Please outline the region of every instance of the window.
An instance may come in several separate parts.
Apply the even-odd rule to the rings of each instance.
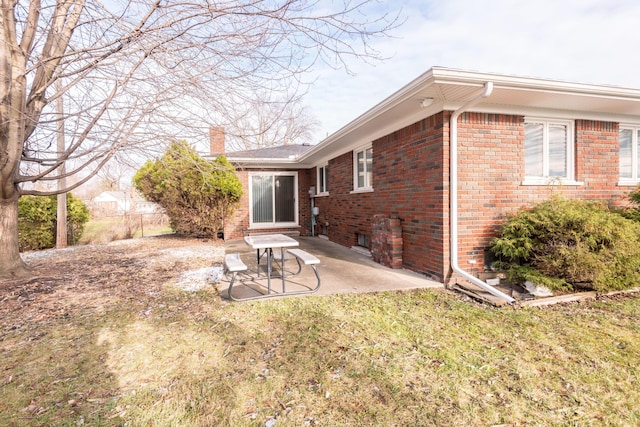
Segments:
[[[619,169],[620,183],[625,184],[636,185],[640,180],[640,151],[638,146],[638,142],[640,135],[640,126],[634,127],[621,126],[619,134]]]
[[[525,184],[548,184],[556,182],[563,184],[574,184],[573,143],[573,122],[568,121],[533,119],[525,119]]]
[[[317,182],[318,194],[322,195],[323,194],[328,194],[329,189],[328,188],[328,165],[327,165],[317,167]]]
[[[354,191],[371,190],[372,188],[372,149],[370,146],[354,152]]]
[[[370,236],[368,235],[363,234],[359,233],[356,233],[357,242],[357,246],[369,249],[370,247]]]
[[[257,172],[249,174],[250,220],[250,227],[259,228],[297,226],[298,221],[297,214],[298,210],[297,199],[297,172]]]

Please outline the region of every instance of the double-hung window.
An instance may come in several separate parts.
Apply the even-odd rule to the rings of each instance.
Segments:
[[[575,184],[574,179],[574,126],[573,121],[526,118],[525,123],[525,184]]]
[[[621,125],[619,133],[619,172],[620,184],[635,185],[640,182],[640,152],[638,142],[640,135],[640,125],[632,126]]]
[[[354,151],[354,191],[368,191],[372,190],[372,173],[373,157],[372,148],[370,145],[359,150]]]
[[[328,165],[317,166],[317,195],[327,195],[329,191],[328,184]]]
[[[297,172],[250,172],[249,177],[250,221],[250,228],[289,227],[298,225],[297,178]]]

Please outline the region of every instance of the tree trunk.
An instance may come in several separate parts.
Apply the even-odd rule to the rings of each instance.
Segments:
[[[60,177],[57,182],[57,188],[61,193],[57,195],[56,236],[56,248],[67,248],[67,207],[66,194],[64,190],[66,187],[66,180],[64,176],[66,169],[63,158],[63,162],[58,169],[58,174]],[[56,139],[59,159],[65,151],[65,136],[64,132],[65,128],[63,119],[64,115],[63,97],[59,97],[56,102],[56,108],[58,115],[57,132]],[[63,91],[61,80],[56,80],[55,86],[58,93]]]
[[[11,279],[31,276],[31,272],[20,256],[19,250],[18,233],[18,194],[9,199],[0,199],[0,279]]]

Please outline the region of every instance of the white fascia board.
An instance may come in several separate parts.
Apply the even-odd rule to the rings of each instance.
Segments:
[[[488,81],[492,81],[495,89],[503,88],[553,93],[572,93],[587,96],[601,96],[610,99],[640,99],[640,89],[608,85],[603,85],[537,78],[465,71],[438,67],[434,67],[432,70],[435,83],[445,83],[461,85],[466,84],[481,86]]]
[[[299,161],[298,158],[293,159],[271,158],[234,158],[230,157],[226,160],[240,168],[260,168],[273,169],[284,168],[297,169],[310,167],[307,165]]]

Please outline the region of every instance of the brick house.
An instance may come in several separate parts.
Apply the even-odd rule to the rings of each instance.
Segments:
[[[249,233],[286,232],[320,236],[347,247],[363,247],[371,251],[373,258],[390,266],[410,269],[447,284],[460,279],[475,281],[490,261],[489,242],[505,215],[559,193],[572,198],[598,199],[623,205],[629,192],[640,182],[640,90],[475,72],[434,67],[315,146],[284,146],[278,150],[228,153],[228,158],[236,165],[245,190],[240,210],[225,225],[225,238],[237,238]],[[212,153],[223,153],[223,147],[212,147]],[[320,212],[312,219],[312,206]]]

